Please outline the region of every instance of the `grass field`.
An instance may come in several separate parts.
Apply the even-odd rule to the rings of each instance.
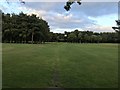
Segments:
[[[3,88],[14,88],[12,87],[21,88],[45,88],[54,87],[59,86],[57,87],[72,88],[113,88],[118,86],[118,48],[117,44],[80,44],[60,43],[49,43],[47,44],[3,44]]]

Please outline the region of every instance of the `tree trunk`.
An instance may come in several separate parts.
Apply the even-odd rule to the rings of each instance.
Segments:
[[[34,34],[33,32],[32,35],[32,43],[33,45]]]

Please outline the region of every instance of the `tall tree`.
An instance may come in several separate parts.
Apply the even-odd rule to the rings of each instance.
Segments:
[[[48,37],[49,39],[49,34],[50,30],[48,29],[50,29],[48,23],[44,20],[41,19],[35,15],[34,14],[30,16],[31,15],[27,15],[22,12],[19,15],[11,14],[12,15],[8,14],[2,14],[3,18],[3,23],[2,21],[3,28],[2,33],[3,31],[3,43],[4,41],[11,42],[22,42],[27,43],[31,41],[33,43],[35,42],[33,41],[38,42],[43,42],[47,41]]]

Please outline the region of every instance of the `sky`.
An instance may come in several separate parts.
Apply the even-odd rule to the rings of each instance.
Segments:
[[[90,2],[85,2],[84,0],[80,1],[83,3],[80,5],[79,5],[76,3],[73,4],[70,11],[66,11],[64,8],[65,3],[66,3],[65,1],[61,2],[35,2],[35,0],[30,0],[32,1],[27,0],[23,0],[27,3],[23,4],[18,1],[20,0],[16,0],[16,2],[14,2],[10,0],[7,0],[10,2],[8,3],[7,4],[6,0],[0,0],[0,9],[5,13],[14,13],[18,14],[21,12],[23,12],[29,15],[34,14],[35,14],[39,17],[47,21],[50,27],[50,31],[56,33],[63,33],[66,31],[73,31],[77,29],[81,31],[88,31],[86,30],[97,32],[114,32],[114,29],[113,31],[112,26],[116,26],[116,24],[115,20],[119,19],[118,18],[118,2],[96,2],[98,1]]]

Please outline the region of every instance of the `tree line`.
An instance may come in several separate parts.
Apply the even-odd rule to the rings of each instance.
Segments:
[[[32,15],[28,15],[21,12],[19,15],[13,14],[15,13],[11,14],[6,14],[2,13],[2,42],[15,43],[38,43],[45,42],[47,41],[49,37],[48,36],[50,31],[49,27],[48,22],[47,22],[41,18],[40,18],[33,14]]]
[[[51,31],[51,37],[50,37],[52,42],[58,41],[59,42],[68,42],[75,43],[73,42],[78,43],[118,43],[119,42],[118,39],[118,33],[114,32],[106,32],[100,33],[89,31],[83,31],[75,30],[71,32],[65,32],[64,34],[58,33],[52,33]]]
[[[32,15],[28,15],[21,12],[19,15],[14,14],[6,14],[2,13],[2,42],[5,43],[37,43],[54,42],[63,42],[80,43],[118,43],[118,33],[116,32],[105,32],[99,33],[91,31],[82,31],[76,30],[69,32],[65,31],[64,33],[56,33],[50,32],[50,29],[47,21],[46,21],[41,18],[40,18],[33,14]]]

